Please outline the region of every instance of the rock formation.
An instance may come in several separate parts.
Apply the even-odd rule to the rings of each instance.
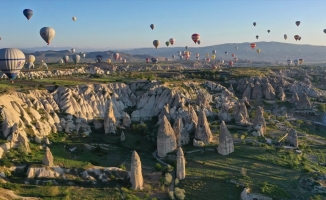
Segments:
[[[258,127],[260,131],[253,135],[261,136],[265,136],[264,135],[266,132],[266,124],[265,119],[263,113],[264,115],[264,111],[263,107],[261,107],[259,106],[257,110],[256,115],[253,121],[253,126],[257,131]]]
[[[174,123],[173,128],[174,131],[176,135],[177,145],[179,147],[183,145],[188,144],[190,139],[189,137],[189,133],[184,127],[183,122],[181,117],[179,116]]]
[[[293,92],[292,96],[290,100],[290,103],[292,103],[296,105],[299,103],[299,98],[297,92]]]
[[[129,115],[127,114],[129,113],[123,112],[122,115],[123,122],[123,126],[128,127],[131,125],[131,120]]]
[[[160,124],[163,119],[163,116],[167,116],[165,117],[169,120],[171,120],[169,105],[167,104],[165,105],[164,106],[162,110],[158,116],[158,124]]]
[[[198,147],[206,146],[204,145],[206,144],[202,141],[198,141],[195,139],[193,139],[193,146]]]
[[[230,92],[234,93],[234,89],[232,84],[231,83],[228,89]]]
[[[257,80],[254,85],[253,89],[252,90],[251,98],[256,100],[260,100],[264,97],[263,96],[262,86],[258,80]]]
[[[249,83],[243,93],[243,98],[247,98],[249,101],[251,99],[252,89],[254,86],[251,82],[250,85]]]
[[[213,137],[210,129],[209,124],[207,120],[205,112],[202,110],[199,114],[199,118],[196,131],[195,134],[195,138],[200,140],[204,142],[206,145],[212,142]]]
[[[196,129],[198,122],[198,117],[194,109],[191,105],[189,105],[188,112],[188,114],[185,120],[185,124],[184,124],[186,129],[190,132],[194,131]]]
[[[218,153],[222,155],[227,155],[235,151],[234,150],[233,140],[226,126],[224,121],[222,121],[220,125],[219,143],[218,148]]]
[[[136,151],[133,151],[131,161],[131,166],[130,181],[133,189],[136,190],[142,190],[143,188],[143,183],[142,168],[140,158]]]
[[[310,101],[306,93],[303,93],[300,97],[298,104],[297,103],[297,108],[300,109],[311,109],[312,106]]]
[[[283,87],[280,87],[279,90],[278,99],[281,101],[285,101],[286,100],[286,96],[284,92]]]
[[[249,117],[246,106],[244,102],[237,102],[234,107],[233,118],[234,116],[235,121],[240,123],[243,124],[247,124],[248,122]]]
[[[116,119],[114,115],[114,113],[112,101],[109,101],[107,108],[106,114],[104,118],[104,126],[105,134],[111,133],[115,133],[116,129]]]
[[[185,179],[186,174],[185,171],[185,165],[186,161],[185,160],[183,151],[181,147],[179,147],[177,153],[177,162],[176,166],[177,164],[176,174],[178,179],[181,180]]]
[[[170,122],[168,121],[166,116],[163,116],[163,119],[159,127],[157,135],[157,153],[159,157],[165,157],[167,153],[174,151],[177,147],[177,143],[175,133],[171,126]]]
[[[263,85],[263,92],[265,99],[270,100],[274,100],[275,98],[275,91],[273,87],[270,83],[267,82],[267,83]]]
[[[123,131],[122,130],[120,137],[120,141],[125,141],[125,135]]]
[[[53,165],[53,157],[51,152],[49,148],[47,147],[46,146],[46,151],[42,161],[43,164],[47,166],[52,167]]]
[[[296,130],[292,129],[291,129],[288,134],[286,140],[288,142],[294,147],[298,147],[298,138]]]

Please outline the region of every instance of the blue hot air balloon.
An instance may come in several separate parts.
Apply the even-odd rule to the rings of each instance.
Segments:
[[[103,59],[102,55],[97,55],[96,58],[97,62],[102,62],[102,57]]]
[[[33,15],[33,11],[30,9],[24,9],[23,13],[25,17],[29,20]]]
[[[3,73],[7,75],[9,79],[13,80],[21,70],[23,68],[25,61],[25,56],[23,52],[21,50],[13,48],[3,48],[5,49],[0,49],[0,69]]]
[[[157,58],[153,58],[151,59],[153,64],[157,64],[158,60]]]

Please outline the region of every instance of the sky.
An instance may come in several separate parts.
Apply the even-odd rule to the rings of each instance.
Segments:
[[[47,46],[45,42],[40,36],[39,32],[42,27],[51,27],[57,32],[49,47],[62,47],[81,48],[86,48],[114,50],[148,47],[154,48],[152,40],[160,40],[160,47],[165,47],[165,42],[171,38],[176,38],[175,47],[187,46],[191,47],[198,46],[190,39],[193,33],[200,34],[201,46],[208,46],[227,43],[236,43],[266,41],[273,41],[289,43],[319,45],[326,46],[326,35],[323,31],[326,27],[325,9],[326,5],[326,0],[1,0],[0,27],[0,46],[4,48],[30,48]],[[22,11],[27,8],[31,9],[35,12],[30,21],[26,19]],[[301,41],[296,42],[293,37],[297,34],[303,37]],[[295,21],[302,21],[299,27],[295,26]],[[283,34],[288,34],[288,39],[284,41]],[[75,23],[72,19],[73,15],[78,18]],[[150,24],[155,24],[154,30],[150,29]],[[258,40],[254,37],[257,35],[261,36]],[[258,23],[254,28],[253,22]],[[267,33],[268,28],[271,32]]]

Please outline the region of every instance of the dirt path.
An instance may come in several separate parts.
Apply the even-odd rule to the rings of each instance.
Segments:
[[[0,188],[0,199],[7,200],[21,199],[24,200],[40,200],[39,198],[31,197],[25,197],[19,196],[15,194],[14,193],[12,190],[8,190],[6,189]]]

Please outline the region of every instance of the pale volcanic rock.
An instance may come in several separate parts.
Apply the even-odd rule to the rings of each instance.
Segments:
[[[263,96],[262,86],[260,82],[258,81],[256,81],[252,90],[251,97],[253,99],[258,100],[262,100]]]
[[[297,92],[293,92],[292,95],[291,100],[290,98],[290,103],[292,103],[296,105],[298,104],[300,100],[298,96]]]
[[[110,101],[108,106],[107,107],[106,116],[105,114],[104,122],[104,126],[105,134],[112,133],[116,134],[115,133],[116,129],[116,119],[114,115],[113,106],[112,102]]]
[[[133,151],[131,161],[131,165],[130,180],[132,187],[135,190],[142,190],[143,188],[143,183],[142,168],[140,158],[136,151]]]
[[[219,143],[218,148],[218,153],[222,155],[228,155],[233,152],[234,152],[234,149],[233,140],[226,126],[224,121],[222,121],[220,125]]]
[[[47,166],[52,167],[53,165],[53,157],[51,152],[49,148],[47,147],[46,146],[46,151],[42,161],[43,164]]]
[[[267,82],[267,83],[263,85],[263,94],[265,98],[265,99],[270,100],[274,100],[275,98],[275,91],[273,87],[270,83]]]
[[[123,131],[122,130],[120,137],[120,141],[125,141],[125,135]]]
[[[125,112],[123,112],[122,115],[123,122],[123,126],[128,127],[131,125],[131,120],[129,114]]]
[[[300,97],[299,101],[297,105],[297,109],[311,109],[312,106],[310,101],[306,93],[303,93]]]
[[[176,120],[173,125],[173,129],[176,135],[177,145],[179,147],[183,145],[188,144],[190,140],[189,133],[184,127],[183,121],[181,116],[179,116]]]
[[[167,120],[166,116],[163,116],[163,119],[158,130],[157,137],[157,152],[158,156],[163,157],[165,157],[167,153],[174,151],[177,147],[177,143],[176,138],[174,131],[171,126],[170,122]]]
[[[233,94],[235,92],[232,84],[231,83],[228,89],[228,91],[232,92]]]
[[[197,126],[195,134],[195,138],[200,140],[204,142],[206,145],[212,142],[213,137],[210,129],[209,124],[207,120],[206,115],[204,111],[202,111],[199,113],[199,117]]]
[[[198,147],[206,146],[204,145],[206,144],[202,141],[198,140],[198,141],[195,139],[193,139],[193,146]]]
[[[298,138],[296,130],[292,129],[291,129],[288,134],[286,140],[294,147],[298,147]]]
[[[210,94],[206,93],[202,90],[200,90],[197,95],[196,101],[198,105],[202,105],[204,107],[209,108],[210,106],[211,101],[212,103],[212,96]]]
[[[191,105],[189,105],[188,110],[187,117],[185,119],[185,124],[184,122],[185,127],[189,133],[190,132],[191,132],[195,130],[197,126],[198,122],[198,117],[194,109]]]
[[[176,173],[176,177],[180,180],[186,179],[185,178],[186,175],[185,166],[186,163],[183,151],[181,147],[179,147],[177,151],[177,156]]]
[[[158,116],[158,120],[159,118],[158,124],[160,124],[162,119],[163,119],[163,116],[166,116],[168,120],[171,120],[169,105],[167,103],[163,108],[161,112]]]
[[[243,98],[251,99],[252,95],[252,91],[254,86],[251,82],[250,85],[249,83],[243,93]]]
[[[254,128],[258,126],[257,125],[261,126],[262,134],[264,134],[266,133],[266,124],[265,119],[263,113],[264,115],[264,111],[263,107],[261,107],[259,106],[257,110],[256,115],[253,121],[253,126]],[[262,136],[264,135],[260,135]]]
[[[286,95],[285,95],[283,87],[279,87],[279,91],[278,98],[280,101],[285,101],[286,99]]]

